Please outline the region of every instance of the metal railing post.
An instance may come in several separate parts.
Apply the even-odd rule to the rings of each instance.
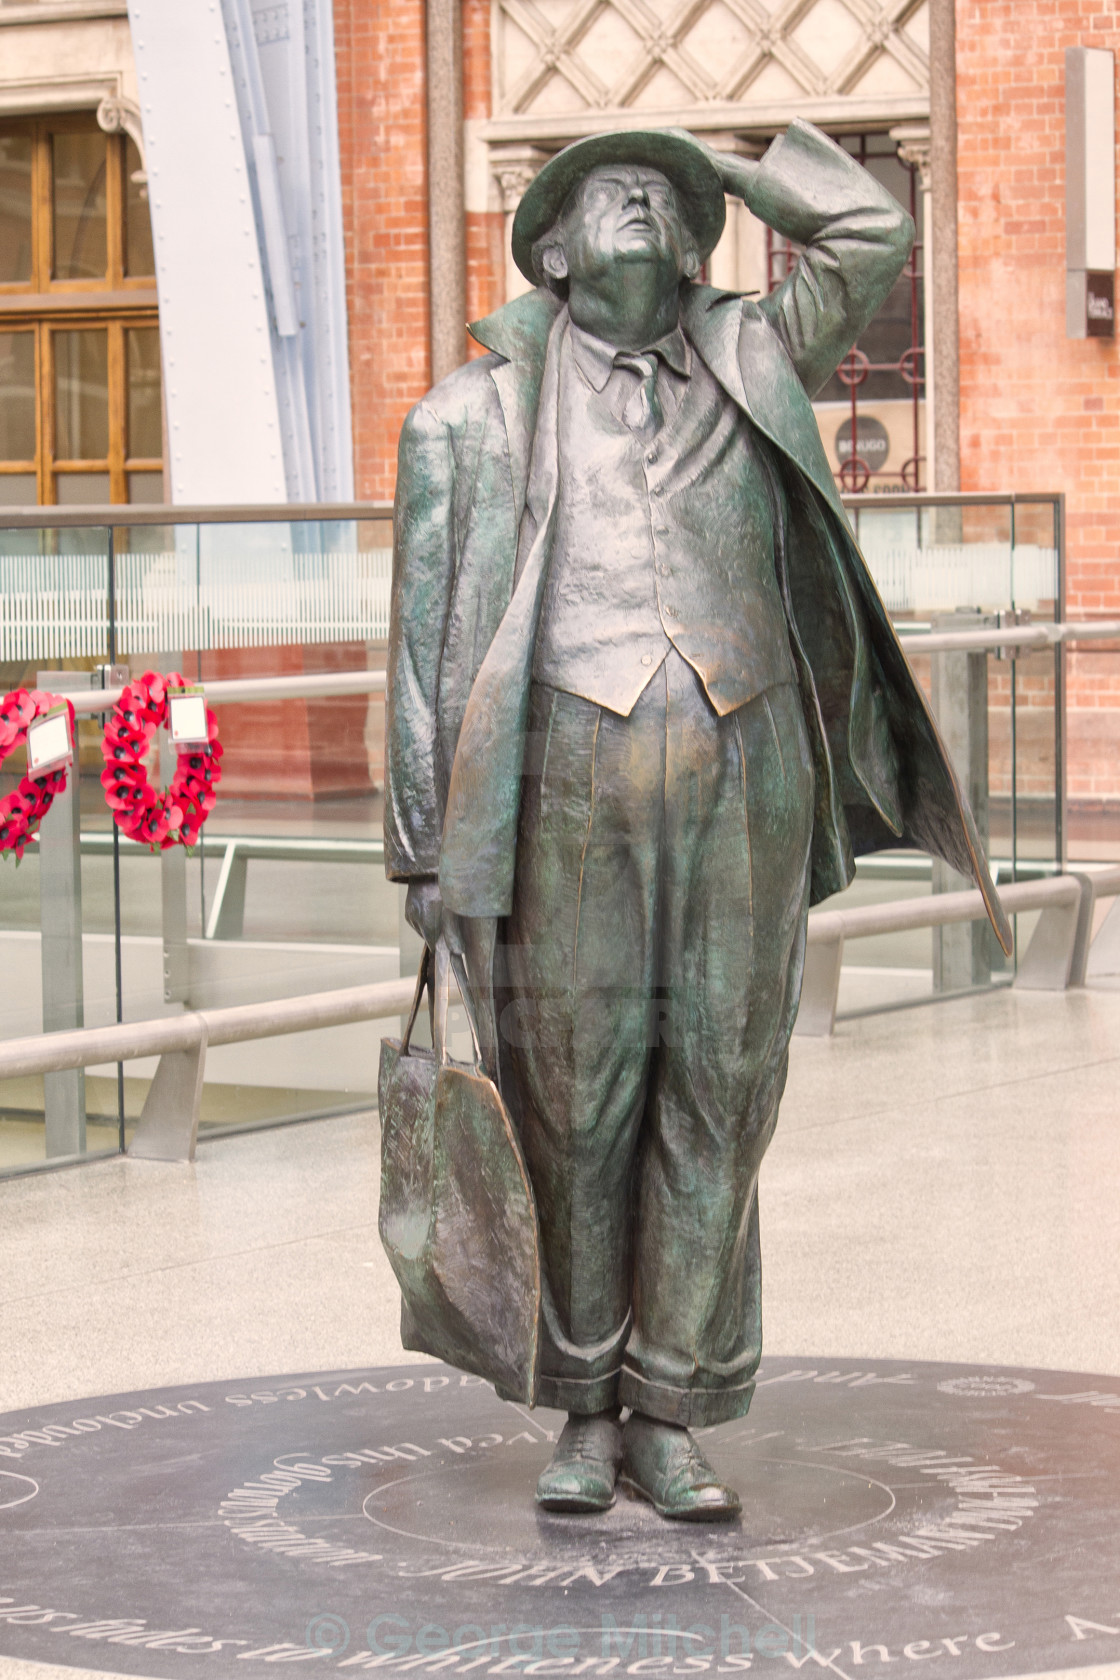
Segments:
[[[971,653],[940,652],[932,655],[932,700],[938,725],[967,797],[985,850],[989,842],[989,753],[987,652]],[[933,929],[933,970],[935,991],[955,991],[989,982],[992,968],[992,941],[986,924],[965,923]],[[998,626],[997,617],[976,612],[960,612],[938,616],[933,622],[934,631],[979,630]],[[971,885],[971,881],[940,860],[934,858],[932,880],[934,894],[959,891]]]
[[[176,845],[162,852],[160,858],[161,916],[162,925],[164,1002],[188,1004],[189,999],[189,959],[187,917],[187,857],[183,847]],[[177,754],[169,739],[165,735],[160,742],[161,776],[166,787],[175,773]]]
[[[42,997],[43,1031],[48,1033],[84,1027],[83,926],[80,839],[80,789],[78,745],[75,739],[73,764],[68,772],[65,788],[55,797],[39,828],[39,858]],[[76,1068],[44,1073],[45,1154],[48,1158],[82,1154],[86,1149],[86,1102],[84,1069]],[[49,692],[61,693],[92,689],[96,680],[91,672],[39,671],[36,686]]]
[[[1065,990],[1072,984],[1079,932],[1084,923],[1084,907],[1087,891],[1091,902],[1092,888],[1086,888],[1084,877],[1058,877],[1052,879],[1076,882],[1080,891],[1061,901],[1044,907],[1026,950],[1020,957],[1014,984],[1017,989],[1055,991]]]
[[[197,1043],[185,1048],[165,1051],[161,1057],[147,1095],[138,1124],[127,1152],[130,1157],[166,1161],[195,1159],[208,1039],[206,1021],[196,1016],[199,1023]]]
[[[822,926],[823,918],[818,918],[814,924],[814,943],[807,944],[800,1004],[794,1028],[796,1036],[830,1036],[834,1029],[844,949],[844,934],[841,920],[836,916],[834,931]]]
[[[1090,981],[1095,979],[1110,978],[1120,975],[1120,898],[1117,898],[1098,929],[1087,954],[1086,967],[1086,979]]]

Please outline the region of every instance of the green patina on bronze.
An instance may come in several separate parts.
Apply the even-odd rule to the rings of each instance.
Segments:
[[[681,133],[594,137],[553,159],[526,196],[513,230],[518,263],[543,283],[471,330],[489,353],[444,380],[407,418],[400,445],[388,699],[387,870],[409,886],[410,918],[433,946],[439,937],[465,955],[486,1070],[511,1116],[535,1199],[540,1239],[539,1399],[599,1426],[568,1430],[537,1496],[553,1509],[602,1509],[619,1473],[668,1517],[728,1518],[739,1508],[686,1433],[746,1412],[761,1351],[757,1171],[776,1119],[800,987],[808,906],[851,882],[855,855],[898,844],[926,849],[977,880],[1005,949],[1011,938],[958,782],[844,517],[810,403],[880,305],[902,269],[914,232],[908,215],[851,157],[806,123],[796,122],[758,164],[717,154]],[[725,190],[803,250],[788,280],[761,302],[698,285],[694,277],[718,234]],[[474,1283],[475,1343],[486,1346],[486,1300]],[[493,1302],[524,1288],[527,1280],[492,1277]],[[619,1406],[639,1420],[617,1436]]]

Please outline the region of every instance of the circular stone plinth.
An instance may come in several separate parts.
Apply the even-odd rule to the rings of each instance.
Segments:
[[[534,1508],[533,1489],[562,1419],[501,1403],[481,1381],[432,1365],[217,1383],[74,1402],[0,1418],[0,1655],[150,1677],[263,1677],[289,1661],[321,1673],[640,1676],[831,1674],[845,1680],[896,1680],[916,1669],[929,1680],[1029,1674],[1120,1661],[1120,1380],[1063,1373],[884,1362],[869,1364],[766,1360],[750,1417],[703,1434],[705,1451],[743,1495],[744,1517],[731,1526],[672,1525],[626,1493],[600,1518],[549,1516]]]

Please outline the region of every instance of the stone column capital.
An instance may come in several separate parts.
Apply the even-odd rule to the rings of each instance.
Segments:
[[[890,136],[897,144],[899,157],[903,163],[916,167],[919,172],[923,192],[931,191],[931,171],[932,139],[929,124],[911,124],[895,127],[889,131]]]
[[[490,169],[499,190],[503,213],[514,214],[525,192],[552,153],[529,143],[510,143],[490,146]]]

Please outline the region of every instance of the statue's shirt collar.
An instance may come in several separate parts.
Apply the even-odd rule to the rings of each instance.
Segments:
[[[600,393],[605,389],[615,365],[615,356],[620,353],[617,347],[587,332],[571,321],[569,325],[570,344],[574,358],[581,371],[595,390]],[[666,365],[682,378],[687,378],[691,370],[691,348],[679,323],[670,333],[654,343],[643,347],[637,354],[657,354]]]

